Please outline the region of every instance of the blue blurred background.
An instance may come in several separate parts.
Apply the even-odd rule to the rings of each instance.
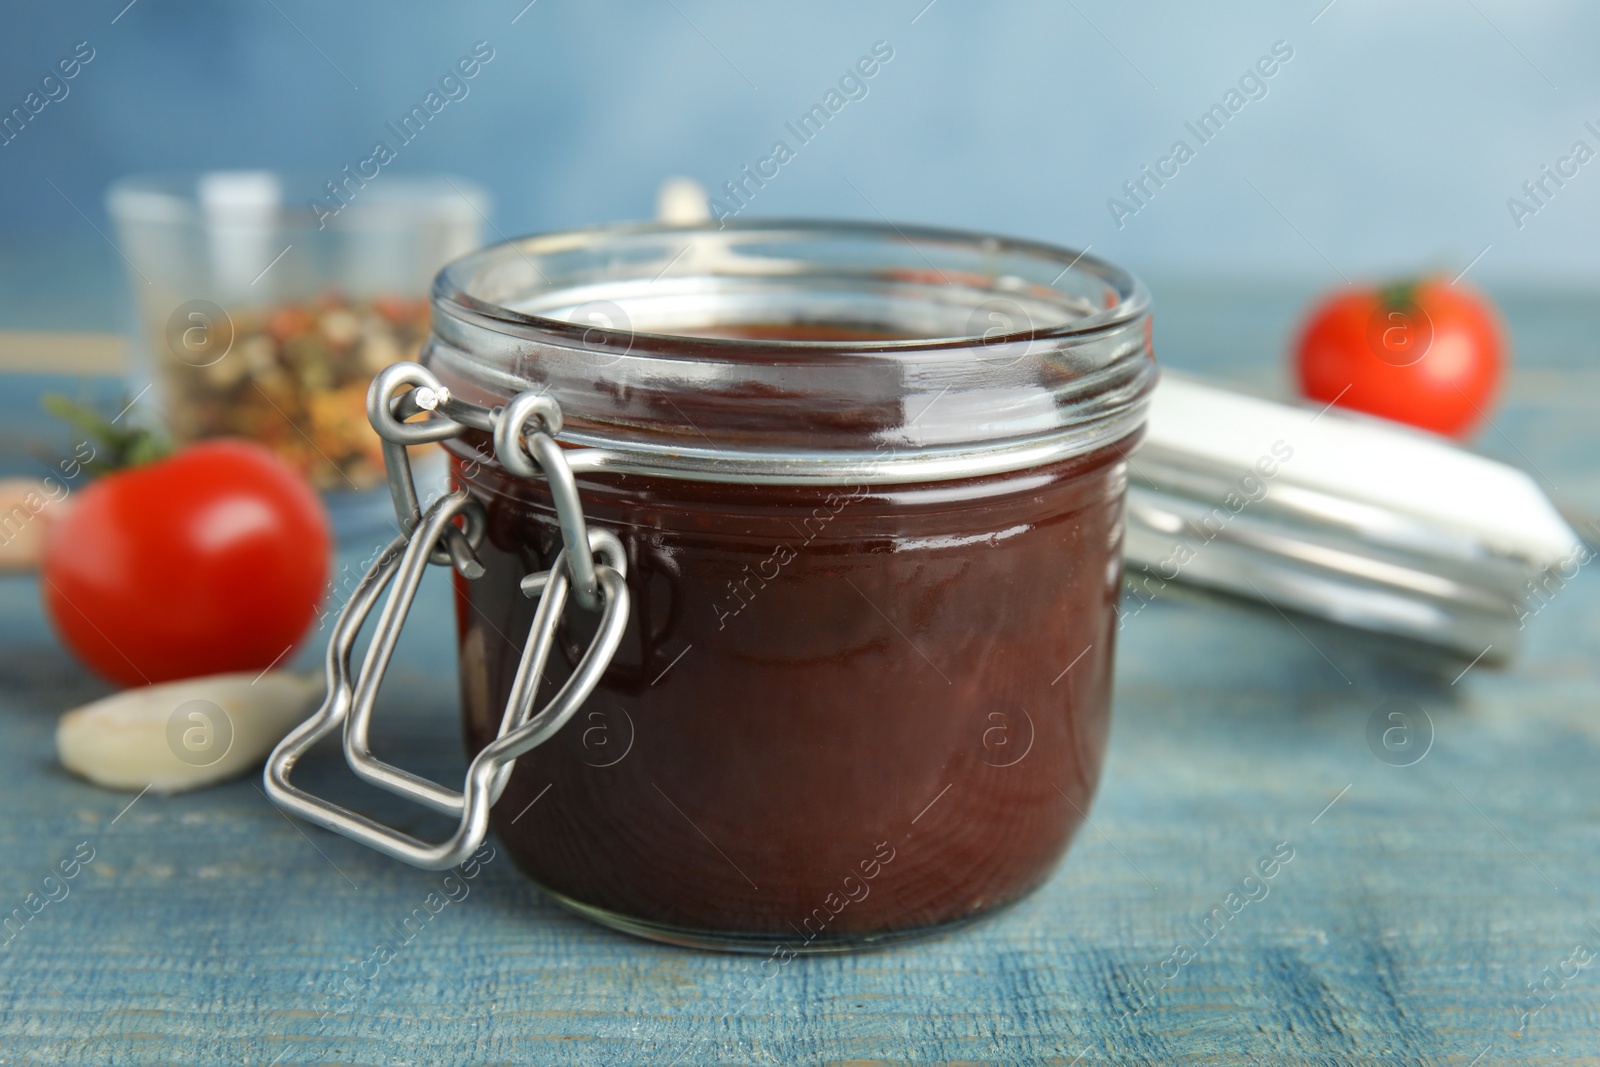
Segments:
[[[1558,161],[1580,139],[1600,151],[1600,65],[1600,7],[1560,0],[1333,0],[1215,4],[938,0],[771,5],[707,0],[505,0],[437,5],[299,0],[101,0],[11,7],[0,47],[0,113],[15,107],[84,40],[95,57],[0,153],[0,328],[117,328],[122,277],[101,201],[108,180],[136,170],[255,166],[304,170],[330,178],[366,157],[385,132],[481,40],[495,56],[390,164],[392,171],[448,170],[482,180],[496,197],[495,227],[508,234],[651,214],[656,186],[669,174],[693,176],[714,191],[785,140],[796,154],[753,199],[747,214],[879,217],[996,231],[1085,246],[1152,279],[1223,277],[1314,285],[1420,267],[1471,271],[1473,281],[1584,286],[1599,281],[1600,161],[1584,165],[1518,226],[1506,202]],[[894,55],[807,145],[786,130],[881,40]],[[1207,145],[1186,130],[1279,43],[1293,52]],[[1140,207],[1122,188],[1184,138],[1196,154]],[[1138,211],[1115,220],[1111,197]]]

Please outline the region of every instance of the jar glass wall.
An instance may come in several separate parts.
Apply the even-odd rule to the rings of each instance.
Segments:
[[[528,388],[547,390],[563,408],[562,443],[605,451],[604,465],[574,464],[589,523],[617,534],[627,551],[632,611],[624,644],[586,707],[553,739],[521,757],[495,812],[495,828],[522,869],[565,903],[603,922],[668,941],[765,951],[841,949],[934,931],[1013,901],[1048,877],[1090,805],[1104,756],[1120,572],[1125,453],[1137,441],[1153,379],[1147,295],[1126,273],[1069,250],[956,233],[847,224],[752,223],[720,228],[617,227],[526,239],[469,256],[442,272],[434,288],[435,331],[422,360],[459,398],[490,406]],[[517,581],[550,565],[562,542],[546,487],[501,469],[482,435],[449,442],[455,476],[488,510],[481,579],[456,579],[465,727],[474,752],[493,739],[534,610]],[[546,685],[559,686],[583,652],[590,623],[571,616],[547,667]]]

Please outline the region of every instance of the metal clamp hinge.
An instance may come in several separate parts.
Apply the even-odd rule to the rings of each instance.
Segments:
[[[367,396],[368,418],[382,439],[389,486],[402,531],[364,574],[335,624],[326,653],[327,696],[318,711],[281,741],[267,762],[263,780],[268,797],[283,809],[400,860],[429,870],[458,866],[481,846],[488,829],[490,809],[501,795],[518,757],[552,737],[587,700],[614,656],[626,626],[630,605],[624,548],[613,533],[587,528],[571,469],[554,437],[561,429],[561,410],[552,398],[527,391],[501,408],[488,409],[459,401],[422,365],[406,362],[389,367],[374,379]],[[452,438],[470,427],[492,433],[497,460],[514,475],[548,481],[564,545],[547,570],[525,575],[520,588],[538,603],[496,737],[472,759],[460,793],[375,758],[367,741],[374,705],[402,627],[428,564],[451,566],[466,579],[482,578],[484,569],[476,556],[488,524],[483,506],[459,488],[422,510],[413,481],[407,447]],[[342,724],[345,761],[358,776],[385,790],[459,819],[455,833],[445,841],[430,844],[295,787],[288,778],[300,756]],[[601,616],[595,635],[567,681],[536,711],[533,703],[569,596]],[[359,671],[352,679],[351,656],[359,633],[386,588],[390,589]]]

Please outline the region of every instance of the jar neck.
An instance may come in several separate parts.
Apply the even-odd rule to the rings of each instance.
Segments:
[[[562,443],[578,447],[573,466],[698,480],[804,484],[906,483],[971,477],[1052,463],[1120,441],[1141,426],[1157,373],[1149,350],[1149,297],[1126,273],[1071,251],[941,231],[907,231],[847,224],[765,224],[715,229],[623,227],[528,239],[477,253],[443,271],[434,290],[434,333],[422,360],[459,398],[490,406],[530,388],[546,392],[562,404]]]

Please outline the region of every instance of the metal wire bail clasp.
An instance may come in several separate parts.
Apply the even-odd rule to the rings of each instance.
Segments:
[[[415,363],[397,363],[376,376],[368,393],[368,418],[382,439],[388,482],[402,532],[367,570],[334,626],[326,656],[327,696],[317,712],[283,739],[269,758],[263,778],[268,797],[285,810],[408,863],[431,870],[457,866],[480,847],[487,832],[490,809],[502,793],[517,758],[557,733],[592,693],[620,644],[630,608],[624,548],[612,533],[587,528],[572,471],[554,437],[561,429],[561,411],[554,399],[528,392],[493,410],[455,400],[430,371]],[[548,481],[564,545],[548,569],[524,576],[520,588],[538,603],[496,738],[473,758],[459,793],[374,757],[367,739],[377,694],[427,565],[448,565],[471,581],[485,573],[477,555],[487,525],[483,507],[460,488],[422,509],[411,474],[407,447],[455,437],[469,427],[492,432],[497,460],[513,474]],[[387,791],[458,818],[456,832],[444,842],[429,844],[293,786],[288,778],[301,754],[342,724],[345,761],[358,776]],[[585,608],[602,614],[595,635],[567,681],[535,711],[539,687],[569,593]],[[387,587],[389,591],[358,674],[351,676],[351,657],[359,632]]]

